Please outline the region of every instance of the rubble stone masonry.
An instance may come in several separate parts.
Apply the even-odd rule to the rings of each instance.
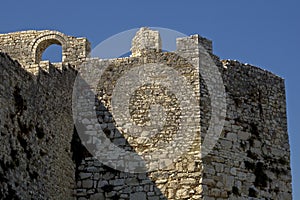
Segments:
[[[27,31],[4,34],[0,34],[0,181],[0,199],[124,199],[150,200],[171,199],[201,199],[210,200],[233,199],[270,199],[288,200],[292,198],[290,159],[290,149],[287,129],[286,100],[284,79],[257,67],[230,60],[221,60],[213,54],[211,41],[196,35],[178,39],[176,52],[163,52],[159,32],[142,27],[133,40],[130,57],[110,59],[89,58],[90,45],[87,39],[71,37],[56,31]],[[180,119],[188,120],[192,117],[183,112],[178,98],[164,86],[157,84],[146,84],[138,87],[130,99],[129,108],[132,121],[142,127],[149,122],[150,105],[154,104],[163,107],[165,111],[163,128],[155,135],[144,137],[134,137],[122,130],[115,122],[111,104],[113,92],[119,79],[135,67],[149,64],[150,68],[154,64],[162,64],[179,72],[190,85],[199,109],[194,119],[200,123],[188,128],[188,132],[196,132],[193,144],[185,147],[187,151],[175,160],[165,159],[166,166],[149,166],[156,170],[143,173],[122,172],[105,165],[98,160],[85,148],[78,133],[78,127],[74,128],[72,112],[72,93],[75,80],[79,70],[89,70],[88,66],[106,67],[97,86],[95,94],[95,110],[97,122],[83,118],[86,135],[97,134],[90,131],[99,126],[111,142],[121,148],[140,154],[158,150],[160,141],[169,142],[175,137],[180,125]],[[201,143],[207,132],[211,117],[211,100],[207,84],[201,73],[201,56],[199,45],[205,48],[217,67],[224,84],[226,106],[226,115],[223,130],[213,149],[203,158],[199,157]],[[42,60],[42,53],[52,44],[62,45],[62,63],[53,63]],[[213,73],[209,79],[214,80]],[[94,77],[98,74],[91,72]]]

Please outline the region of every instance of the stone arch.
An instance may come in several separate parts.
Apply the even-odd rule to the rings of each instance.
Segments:
[[[37,38],[31,45],[32,58],[34,62],[34,63],[38,64],[42,59],[42,55],[45,50],[51,45],[56,44],[61,46],[62,48],[62,62],[63,62],[65,57],[63,56],[66,50],[66,46],[67,42],[66,36],[58,32],[56,32],[50,31],[52,32],[48,32]]]

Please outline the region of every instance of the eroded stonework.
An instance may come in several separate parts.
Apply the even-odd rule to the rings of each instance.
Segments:
[[[212,54],[212,42],[197,35],[177,39],[177,50],[173,52],[162,52],[161,48],[162,42],[158,32],[142,27],[133,40],[131,57],[104,60],[89,57],[90,46],[87,39],[71,37],[55,31],[26,31],[0,35],[0,85],[1,89],[0,100],[0,134],[0,198],[5,199],[135,199],[143,200],[176,199],[292,199],[291,191],[290,149],[288,141],[285,92],[284,80],[276,75],[256,67],[236,61],[222,60]],[[182,109],[176,95],[160,84],[146,84],[139,87],[131,97],[129,108],[132,122],[142,127],[152,120],[151,109],[162,109],[165,114],[158,122],[165,120],[157,135],[147,135],[143,137],[133,137],[116,124],[112,110],[111,99],[118,80],[128,72],[139,66],[148,64],[162,64],[177,71],[189,82],[199,109],[195,119],[200,121],[188,129],[197,133],[192,144],[186,147],[187,151],[176,160],[166,159],[164,165],[152,166],[155,170],[145,173],[132,173],[119,171],[105,165],[91,155],[82,143],[78,131],[85,132],[88,140],[98,135],[94,128],[100,127],[111,142],[117,146],[132,152],[145,153],[157,150],[159,141],[170,142],[177,133],[181,118],[191,119],[191,116],[182,114]],[[204,48],[213,60],[222,78],[226,94],[226,111],[225,124],[220,137],[211,152],[203,158],[199,157],[201,143],[207,132],[211,116],[211,100],[207,84],[201,74],[201,49],[199,45]],[[82,129],[74,128],[72,113],[72,91],[76,77],[80,71],[89,70],[88,66],[105,67],[105,71],[95,89],[95,110],[97,121],[91,121],[87,115],[81,115]],[[53,63],[41,60],[42,53],[50,44],[58,44],[62,46],[62,63]],[[84,108],[85,104],[79,102],[79,107]],[[210,80],[214,80],[215,75],[211,74]],[[150,105],[159,105],[154,108]],[[91,72],[94,76],[98,74]]]

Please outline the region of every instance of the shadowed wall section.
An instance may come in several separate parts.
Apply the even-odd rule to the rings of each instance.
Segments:
[[[0,149],[0,198],[5,199],[140,199],[150,200],[169,199],[206,199],[210,200],[233,199],[291,199],[290,149],[288,139],[284,80],[276,75],[256,67],[229,60],[221,60],[213,54],[211,41],[196,35],[178,39],[176,52],[162,52],[159,33],[143,27],[134,38],[131,57],[108,59],[89,58],[90,48],[89,42],[84,38],[77,38],[55,31],[27,31],[4,34],[0,34]],[[197,106],[197,115],[192,117],[200,122],[188,128],[187,133],[197,132],[191,145],[184,144],[177,149],[184,147],[187,150],[174,160],[168,157],[159,165],[159,157],[153,157],[152,172],[142,173],[131,173],[119,171],[110,166],[106,166],[92,156],[93,152],[89,152],[82,143],[89,141],[100,134],[93,128],[100,127],[109,141],[120,148],[143,155],[149,151],[155,151],[159,142],[170,143],[177,133],[182,119],[190,120],[192,116],[182,114],[183,110],[177,97],[164,86],[157,84],[141,84],[129,99],[130,121],[143,127],[151,120],[152,104],[165,110],[165,120],[155,120],[164,124],[157,134],[144,137],[133,137],[117,124],[112,109],[112,97],[118,81],[128,72],[133,72],[139,66],[145,65],[154,67],[158,64],[163,64],[181,74],[191,86]],[[214,62],[223,79],[226,95],[227,110],[223,130],[211,152],[205,158],[200,158],[200,146],[206,136],[212,115],[211,96],[208,91],[208,85],[203,76],[203,69],[199,64],[203,58],[199,46],[203,46]],[[72,113],[72,95],[75,79],[79,72],[91,70],[89,66],[105,68],[101,78],[95,70],[89,78],[100,78],[93,92],[95,121],[89,119],[88,112],[82,115],[82,126],[75,129]],[[42,61],[42,54],[52,43],[62,46],[62,63],[53,63]],[[169,156],[178,153],[174,147]],[[214,75],[210,73],[209,80],[215,80]],[[84,108],[85,104],[79,102],[79,107]],[[85,133],[85,138],[80,137],[80,133]]]

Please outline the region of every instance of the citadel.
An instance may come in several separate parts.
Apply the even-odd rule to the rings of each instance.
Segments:
[[[283,79],[263,69],[236,61],[224,60],[213,54],[212,41],[197,35],[176,39],[177,49],[173,52],[164,52],[159,32],[148,28],[141,28],[132,40],[131,56],[112,59],[93,58],[89,56],[91,49],[89,41],[85,38],[77,38],[55,31],[28,31],[0,34],[0,132],[0,199],[58,199],[157,200],[165,199],[172,200],[199,200],[245,199],[286,200],[292,199],[290,152],[287,127],[285,83]],[[101,133],[105,133],[105,138],[117,148],[138,155],[136,159],[145,161],[144,165],[129,163],[134,168],[126,169],[119,158],[110,157],[112,162],[103,162],[95,157],[94,147],[100,144],[93,141]],[[155,119],[159,127],[156,134],[147,134],[143,137],[132,135],[117,122],[124,119],[142,130]],[[113,95],[121,95],[129,86],[136,87],[128,101],[123,117],[117,118],[124,111],[113,109]],[[54,63],[42,60],[43,53],[52,43],[62,46],[62,62]],[[163,72],[161,65],[184,78],[172,79],[177,91],[168,89]],[[146,78],[141,83],[130,79],[129,73],[136,73],[139,66],[148,66],[138,73]],[[93,112],[86,112],[87,105],[84,99],[87,94],[94,96]],[[164,116],[158,120],[151,115],[152,109],[164,109]],[[226,107],[224,113],[217,118],[213,114],[223,102]],[[84,82],[78,82],[78,76],[88,71],[90,76],[84,77]],[[162,144],[175,144],[165,154]],[[207,55],[217,70],[205,72],[210,66]],[[210,92],[216,89],[224,90],[224,94],[215,95]],[[157,81],[152,83],[146,74],[151,72]],[[182,80],[186,81],[192,96],[184,89]],[[210,130],[212,121],[223,122],[223,126],[214,125]],[[219,135],[210,135],[218,130],[222,130]],[[100,78],[97,69],[104,69]],[[208,140],[208,149],[199,147],[205,145]],[[118,84],[122,81],[126,84],[123,88]],[[121,107],[125,101],[115,103]],[[80,88],[76,93],[73,87]],[[192,135],[192,142],[187,138]],[[92,89],[89,83],[94,83]],[[178,152],[183,152],[177,157]]]

